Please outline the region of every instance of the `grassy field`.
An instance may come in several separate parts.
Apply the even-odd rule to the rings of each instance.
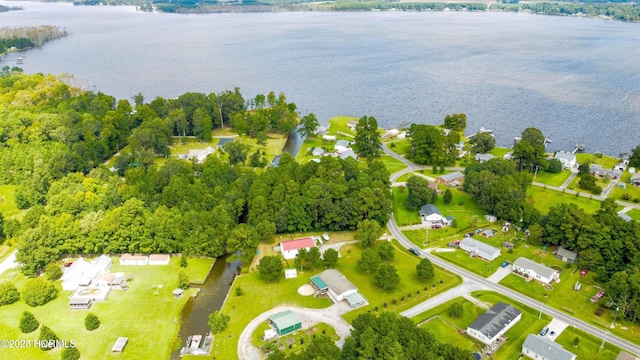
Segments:
[[[587,161],[593,164],[598,164],[605,168],[611,169],[620,162],[620,159],[609,156],[604,155],[600,157],[594,154],[586,153],[576,153],[576,159],[578,164],[581,164]]]
[[[147,358],[168,359],[179,329],[181,311],[189,296],[196,292],[189,289],[181,299],[173,299],[172,292],[178,285],[179,257],[172,257],[169,266],[121,266],[118,262],[118,257],[114,257],[111,272],[121,271],[133,278],[127,291],[112,290],[106,302],[94,304],[89,311],[100,317],[101,325],[97,330],[90,332],[85,329],[83,321],[88,311],[70,311],[68,298],[72,292],[61,292],[61,281],[55,283],[60,292],[57,298],[44,306],[31,308],[22,301],[2,307],[0,321],[0,339],[36,340],[40,330],[27,334],[21,333],[17,326],[22,312],[26,310],[32,312],[41,323],[48,326],[63,340],[75,340],[82,357],[88,359],[140,359]],[[57,349],[46,352],[31,347],[31,349],[3,349],[0,353],[0,359],[59,359],[61,350]],[[190,265],[193,269],[192,277],[204,277],[203,273],[197,275],[198,269],[208,269],[212,263],[212,259],[190,259]],[[9,270],[2,275],[3,280],[10,280],[21,290],[27,280],[16,270]],[[129,337],[129,341],[124,352],[120,354],[110,351],[119,336]]]
[[[626,214],[636,221],[640,221],[640,210],[634,209],[631,210],[626,213]]]
[[[534,181],[553,186],[561,186],[570,176],[572,172],[565,170],[556,174],[543,171],[539,171],[536,175]]]
[[[14,217],[20,219],[27,211],[18,209],[15,203],[15,185],[0,185],[0,212],[6,219]]]
[[[555,341],[569,351],[577,355],[577,359],[594,360],[615,360],[620,352],[621,350],[610,343],[606,342],[603,350],[600,350],[602,339],[594,337],[578,329],[567,327],[558,337]],[[577,347],[572,346],[575,338],[579,338],[579,343]]]
[[[347,125],[349,121],[358,121],[359,119],[355,117],[343,116],[336,116],[336,117],[329,119],[329,127],[326,131],[330,134],[335,134],[338,132],[347,133],[345,134],[355,135],[355,132],[350,129]]]
[[[527,191],[527,200],[537,209],[543,214],[547,213],[550,207],[562,203],[572,203],[584,209],[588,213],[593,213],[599,209],[600,205],[600,201],[584,197],[553,190],[534,186],[531,186]]]
[[[490,153],[496,157],[501,158],[506,154],[509,152],[513,151],[512,149],[508,148],[499,147],[495,147]]]
[[[235,295],[235,288],[241,287],[245,294],[241,296],[230,295],[220,311],[230,316],[229,328],[215,338],[217,352],[214,356],[221,359],[237,359],[237,338],[247,324],[254,318],[265,311],[282,304],[289,304],[312,308],[323,308],[331,305],[331,301],[325,298],[304,297],[297,294],[297,289],[304,284],[308,284],[311,277],[324,270],[324,268],[311,271],[298,272],[298,278],[283,280],[270,284],[260,280],[258,272],[250,272],[237,277],[229,293]],[[395,258],[392,262],[396,267],[401,278],[401,282],[396,290],[391,292],[381,291],[373,282],[374,274],[361,271],[356,264],[362,251],[357,245],[344,245],[340,250],[341,257],[335,267],[357,286],[360,292],[370,304],[346,314],[345,319],[350,322],[361,313],[385,309],[384,303],[388,303],[385,310],[399,312],[418,304],[429,297],[458,285],[461,279],[436,267],[436,279],[427,283],[422,283],[417,280],[415,273],[415,266],[419,259],[394,243],[396,249]]]
[[[617,186],[612,189],[610,196],[611,197],[617,200],[621,200],[631,202],[635,199],[640,199],[640,187],[632,185],[628,183],[631,175],[626,171],[621,178],[620,182],[626,182],[626,189],[618,188]],[[623,197],[624,194],[628,194],[630,196],[630,200],[624,200]]]
[[[408,210],[405,204],[408,194],[409,190],[404,187],[392,187],[393,197],[393,214],[398,226],[412,225],[421,223],[420,217],[417,210]]]

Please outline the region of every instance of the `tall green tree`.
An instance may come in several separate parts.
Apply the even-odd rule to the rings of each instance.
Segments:
[[[0,284],[0,306],[7,305],[17,302],[20,298],[20,293],[13,283],[9,282],[10,281],[5,281]]]
[[[416,266],[417,275],[419,280],[425,282],[429,281],[433,279],[435,275],[435,271],[433,266],[430,260],[426,258],[422,258]]]
[[[383,261],[390,261],[394,259],[395,255],[395,249],[390,241],[384,241],[379,245],[378,249],[378,253],[380,257]]]
[[[376,119],[372,117],[363,116],[358,122],[356,126],[355,144],[355,148],[360,156],[371,158],[374,158],[379,156],[381,149],[381,136],[378,130],[378,125]]]
[[[469,140],[471,147],[472,152],[477,153],[488,153],[494,149],[496,140],[490,133],[486,132],[479,132]]]
[[[273,282],[278,280],[282,278],[283,270],[284,269],[281,257],[278,254],[273,256],[264,256],[260,261],[258,267],[259,273],[261,277],[268,282]]]
[[[436,191],[429,187],[429,180],[418,176],[411,176],[407,181],[406,186],[408,190],[408,195],[406,201],[406,205],[409,210],[417,210],[423,205],[436,203],[437,195]]]
[[[401,280],[396,268],[392,264],[386,263],[381,265],[378,271],[374,277],[374,281],[378,287],[386,291],[392,291],[397,287]]]
[[[360,258],[357,263],[360,268],[368,273],[375,271],[380,267],[381,261],[380,257],[376,251],[369,249],[363,251]]]
[[[209,328],[210,326],[212,334],[217,334],[225,330],[228,326],[230,318],[229,316],[220,312],[217,310],[210,314],[208,322]]]
[[[455,131],[462,132],[466,129],[467,123],[466,118],[466,114],[462,113],[458,114],[446,115],[444,119],[444,126],[446,129],[450,129]]]
[[[300,126],[297,131],[301,136],[305,136],[308,138],[312,137],[318,129],[320,125],[316,116],[314,113],[310,113],[301,118]]]
[[[364,248],[368,248],[372,246],[375,242],[383,234],[384,230],[376,221],[370,220],[364,220],[358,223],[357,230],[355,234],[355,238],[359,240],[360,246]]]
[[[339,258],[339,252],[336,250],[332,248],[327,248],[323,254],[323,258],[325,263],[331,267],[335,266]]]

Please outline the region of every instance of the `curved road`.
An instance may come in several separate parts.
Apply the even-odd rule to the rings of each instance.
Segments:
[[[498,284],[490,282],[487,279],[454,265],[426,252],[420,251],[422,257],[428,258],[431,262],[449,271],[462,276],[465,280],[476,283],[483,287],[507,296],[528,306],[535,309],[539,309],[543,312],[566,323],[590,334],[598,338],[605,338],[610,343],[632,354],[640,355],[640,346],[611,334],[606,330],[601,329],[564,313],[549,307],[538,301]],[[401,175],[424,167],[416,165],[388,149],[384,143],[381,148],[387,154],[406,164],[408,168],[392,174],[390,178],[392,182]],[[392,213],[387,226],[392,236],[400,242],[405,248],[417,248],[414,244],[405,237],[399,229]]]

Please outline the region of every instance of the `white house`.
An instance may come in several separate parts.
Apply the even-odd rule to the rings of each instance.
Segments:
[[[338,271],[334,269],[328,269],[310,279],[312,285],[319,294],[325,294],[334,302],[338,302],[346,299],[352,307],[356,307],[365,304],[366,300],[358,291],[357,287],[352,283],[342,274]]]
[[[569,169],[574,168],[577,164],[577,159],[575,155],[567,152],[561,151],[560,151],[555,154],[555,159],[559,160],[564,168],[568,168]]]
[[[521,319],[521,312],[510,305],[500,302],[490,309],[489,309],[467,328],[467,334],[487,345],[490,345],[500,340],[500,337],[503,335]]]
[[[299,250],[304,248],[308,251],[310,248],[315,246],[315,243],[313,239],[309,237],[305,238],[297,239],[280,243],[280,247],[282,255],[285,259],[295,259],[296,255],[298,254]]]
[[[358,123],[357,121],[351,120],[352,121],[348,121],[347,125],[350,130],[355,131],[356,129],[356,127]]]
[[[62,280],[62,289],[66,291],[72,291],[81,286],[88,286],[101,275],[108,272],[112,264],[110,256],[102,255],[95,259],[90,263],[85,260],[82,257],[77,260],[68,268],[64,272],[61,278]]]
[[[339,153],[341,153],[345,151],[349,148],[349,142],[346,140],[338,140],[334,146],[334,149]]]
[[[513,270],[545,284],[549,284],[553,281],[560,282],[559,275],[558,271],[523,257],[519,257],[513,264]]]
[[[315,147],[312,151],[312,155],[315,156],[320,156],[324,155],[325,150],[319,147]]]
[[[170,261],[170,256],[167,254],[153,254],[148,256],[148,264],[151,265],[168,265]]]
[[[460,249],[466,251],[471,255],[480,257],[486,260],[491,261],[500,256],[500,248],[492,246],[471,237],[467,237],[462,240],[459,244]]]
[[[138,255],[127,254],[129,253],[122,255],[119,260],[121,266],[122,265],[147,265],[148,263],[148,256]]]
[[[352,149],[348,148],[340,154],[340,159],[346,160],[347,158],[351,158],[357,160],[358,160],[358,156],[357,155]]]
[[[474,160],[479,162],[482,163],[486,162],[494,158],[494,155],[490,154],[477,154],[474,156]]]
[[[323,135],[322,138],[323,140],[328,141],[335,141],[337,140],[337,136],[335,135]]]
[[[419,211],[419,214],[423,222],[439,223],[443,223],[445,218],[440,212],[436,206],[431,204],[427,204],[422,206]]]
[[[532,334],[529,334],[522,346],[522,354],[528,358],[538,360],[576,360],[576,355],[566,350],[560,345],[544,337]]]
[[[204,149],[200,150],[190,150],[188,156],[189,159],[193,159],[198,163],[203,163],[208,156],[214,153],[214,149],[209,146]]]

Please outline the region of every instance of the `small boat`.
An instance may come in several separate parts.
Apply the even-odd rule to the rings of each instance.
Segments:
[[[190,347],[195,349],[199,348],[201,340],[202,340],[202,335],[193,335],[192,338],[191,342]]]

